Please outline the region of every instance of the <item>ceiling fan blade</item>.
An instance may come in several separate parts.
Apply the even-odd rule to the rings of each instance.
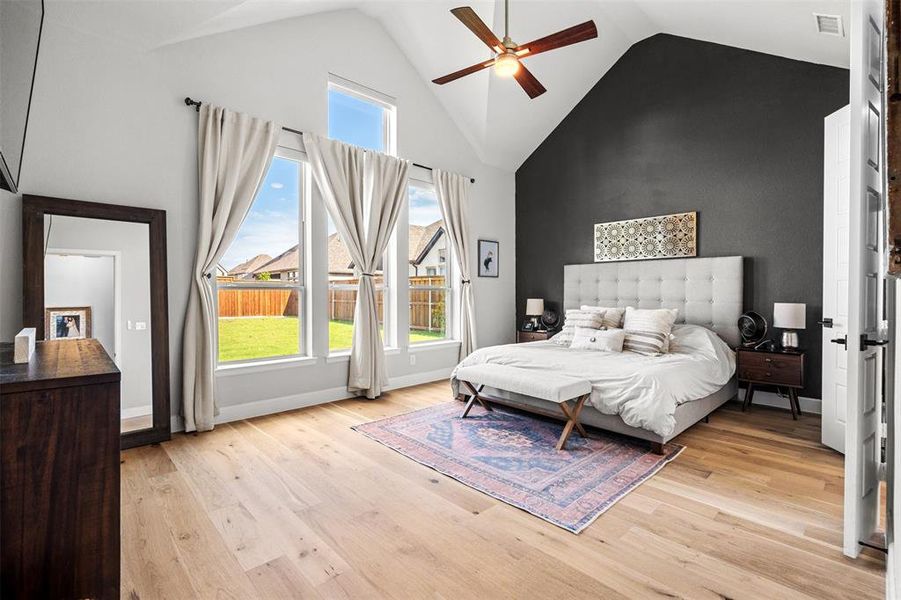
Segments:
[[[480,18],[471,7],[458,7],[449,11],[455,16],[470,30],[495,52],[499,52],[503,50],[503,45],[497,37]]]
[[[519,46],[514,50],[520,57],[525,57],[555,49],[591,39],[596,38],[598,34],[596,26],[593,21],[587,21],[582,23]]]
[[[465,68],[444,76],[432,80],[433,83],[441,85],[458,79],[470,74],[475,73],[491,66],[494,64],[494,60],[488,60]]]
[[[514,77],[531,99],[535,98],[546,92],[546,89],[528,69],[520,62],[520,67],[514,75]]]

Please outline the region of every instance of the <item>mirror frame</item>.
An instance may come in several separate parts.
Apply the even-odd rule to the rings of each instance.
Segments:
[[[162,210],[48,197],[25,194],[22,201],[23,272],[23,327],[36,327],[38,340],[44,340],[44,246],[44,215],[53,215],[149,224],[151,335],[153,427],[121,434],[121,449],[165,441],[171,439],[170,398],[168,294],[166,223],[166,212]]]

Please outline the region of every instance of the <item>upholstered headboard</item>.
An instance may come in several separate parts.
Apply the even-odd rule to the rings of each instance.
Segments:
[[[714,331],[733,347],[740,343],[737,321],[742,311],[743,287],[743,258],[739,256],[726,257],[670,259],[598,263],[564,266],[564,309],[577,308],[581,305],[611,306],[645,308],[679,308],[677,322],[701,325]]]

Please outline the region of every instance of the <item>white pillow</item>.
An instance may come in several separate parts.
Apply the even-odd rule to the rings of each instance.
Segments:
[[[588,305],[583,305],[579,308],[583,311],[600,312],[604,314],[604,321],[603,326],[607,328],[622,328],[623,324],[623,319],[625,308],[592,306]]]
[[[636,309],[628,306],[625,313],[623,328],[625,332],[625,339],[623,349],[645,355],[654,356],[667,352],[669,337],[678,314],[678,309]]]
[[[574,309],[570,309],[566,311],[564,326],[562,330],[557,334],[551,338],[551,341],[561,345],[569,346],[573,338],[574,331],[576,327],[584,327],[597,330],[602,327],[604,313],[595,311],[585,311]]]
[[[608,352],[622,352],[625,336],[625,331],[621,329],[598,330],[581,327],[576,327],[571,345],[571,349],[603,351]]]

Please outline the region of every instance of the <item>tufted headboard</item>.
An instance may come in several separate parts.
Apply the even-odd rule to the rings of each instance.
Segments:
[[[740,339],[737,322],[742,311],[743,287],[743,256],[671,259],[598,263],[564,266],[564,309],[577,308],[581,305],[587,305],[647,308],[679,308],[677,322],[701,325],[713,330],[732,347],[739,345]]]

